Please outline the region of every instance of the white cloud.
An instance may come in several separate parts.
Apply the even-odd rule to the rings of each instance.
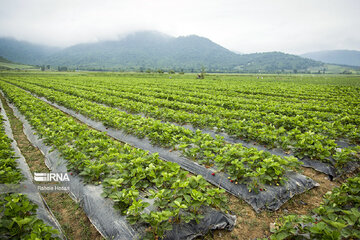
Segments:
[[[23,40],[44,44],[62,46],[67,46],[83,42],[90,42],[107,39],[115,39],[120,35],[139,30],[157,30],[174,36],[194,34],[206,37],[230,49],[242,52],[281,51],[293,53],[301,53],[309,51],[329,49],[355,49],[360,50],[360,32],[356,29],[360,29],[360,0],[319,0],[315,1],[307,0],[252,0],[247,1],[225,0],[184,0],[180,1],[158,0],[25,0],[0,0],[0,36],[8,36]]]

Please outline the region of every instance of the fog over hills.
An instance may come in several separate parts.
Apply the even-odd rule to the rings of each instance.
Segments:
[[[61,49],[5,38],[0,39],[0,55],[12,61],[21,63],[32,64],[49,64],[55,66],[68,66],[73,68],[86,69],[121,69],[125,70],[138,69],[170,69],[190,71],[194,71],[200,69],[203,65],[208,71],[231,72],[270,72],[300,70],[305,70],[310,67],[322,66],[321,62],[303,58],[298,56],[279,52],[273,52],[246,54],[237,54],[217,44],[206,38],[195,35],[176,37],[153,31],[144,31],[130,34],[118,40],[105,41],[101,41],[93,43],[84,43]]]
[[[44,45],[35,44],[24,41],[18,41],[14,39],[10,38],[0,38],[0,56],[4,57],[14,62],[22,63],[27,64],[41,64],[43,59],[60,50],[60,48],[44,46]]]
[[[350,50],[326,50],[328,51],[323,51],[311,52],[300,55],[303,57],[305,57],[318,61],[323,61],[321,62],[336,64],[354,66],[360,66],[360,51]]]

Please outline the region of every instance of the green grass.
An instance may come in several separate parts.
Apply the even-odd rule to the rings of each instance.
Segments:
[[[319,70],[322,74],[325,67],[325,73],[328,74],[341,74],[345,71],[350,72],[353,74],[360,74],[360,68],[354,67],[350,67],[338,65],[329,64],[325,64],[325,66],[315,67],[309,68],[308,70],[312,73],[317,73]]]
[[[0,62],[0,70],[6,70],[23,69],[38,69],[34,66],[26,65],[14,63]]]

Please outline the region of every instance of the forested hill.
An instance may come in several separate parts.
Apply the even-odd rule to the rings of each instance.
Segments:
[[[301,55],[301,56],[306,57],[311,59],[328,63],[336,64],[354,66],[360,66],[360,51],[350,50],[330,50],[328,51],[324,51],[312,52]]]
[[[0,56],[10,60],[10,61],[19,63],[35,65],[38,64],[42,64],[47,57],[56,52],[60,50],[60,48],[44,46],[44,45],[35,44],[24,41],[18,41],[14,39],[10,38],[0,38]]]
[[[310,67],[322,66],[323,63],[293,55],[277,52],[272,52],[248,54],[237,54],[217,44],[206,38],[193,35],[175,38],[158,32],[146,31],[148,32],[139,32],[131,34],[124,38],[112,41],[102,41],[94,43],[87,43],[75,45],[64,49],[55,48],[23,42],[18,41],[11,39],[0,39],[0,55],[12,61],[30,64],[42,64],[56,66],[65,66],[82,69],[120,69],[124,70],[169,69],[189,71],[198,71],[203,65],[208,71],[231,72],[272,72],[291,71],[295,70],[299,71],[308,69]]]

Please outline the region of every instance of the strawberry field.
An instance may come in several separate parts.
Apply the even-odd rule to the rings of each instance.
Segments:
[[[235,214],[229,203],[229,197],[243,200],[257,212],[266,211],[275,211],[296,195],[300,196],[309,190],[320,185],[304,173],[304,166],[331,179],[345,179],[350,172],[356,172],[360,163],[360,80],[359,76],[303,75],[268,75],[261,77],[254,75],[208,75],[203,79],[195,79],[194,75],[103,73],[9,73],[0,73],[0,89],[6,101],[24,117],[38,137],[64,159],[68,171],[79,177],[84,184],[102,187],[102,197],[112,201],[115,209],[126,218],[127,224],[137,230],[142,238],[155,239],[170,237],[177,226],[202,224],[209,215],[209,209],[229,217]],[[326,202],[315,211],[320,217],[303,216],[299,219],[291,215],[280,220],[278,230],[271,238],[278,239],[292,238],[304,232],[311,232],[312,236],[334,236],[334,239],[357,237],[359,233],[359,201],[354,191],[349,198],[350,208],[334,209],[344,214],[343,218],[326,219],[327,211],[334,212],[330,205],[335,197],[326,196]],[[320,218],[325,219],[321,226],[294,230],[293,226],[305,223],[315,224]],[[341,195],[341,207],[347,201],[345,185],[335,192]],[[0,178],[18,178],[17,173],[6,172]],[[347,184],[358,188],[358,177]]]

